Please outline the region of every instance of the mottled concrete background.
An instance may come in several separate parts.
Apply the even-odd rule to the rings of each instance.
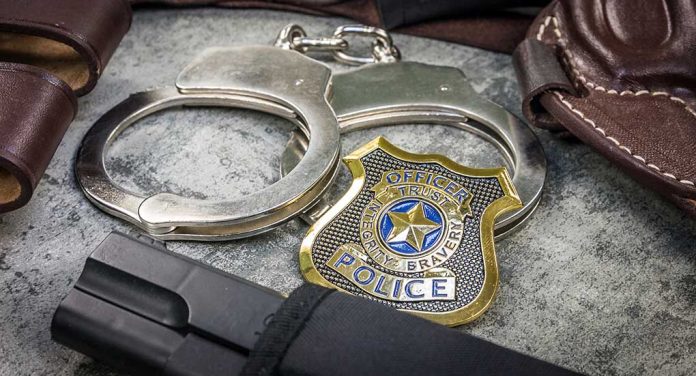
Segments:
[[[548,182],[542,204],[524,228],[496,245],[501,271],[501,290],[496,302],[480,320],[460,330],[588,374],[629,375],[696,374],[696,223],[655,194],[639,186],[583,144],[557,139],[545,132],[538,132],[549,158]],[[238,11],[215,9],[137,11],[132,27],[94,92],[80,100],[80,111],[53,160],[32,202],[25,209],[0,217],[0,375],[113,375],[112,370],[50,341],[49,326],[52,313],[77,278],[88,254],[112,230],[133,230],[129,226],[95,209],[79,191],[73,175],[74,157],[82,136],[99,116],[133,92],[170,85],[180,70],[205,46],[268,44],[283,25],[294,21],[306,26],[309,32],[327,34],[347,20],[265,11]],[[195,197],[226,198],[254,191],[278,179],[279,156],[290,132],[287,123],[272,117],[242,110],[174,110],[149,118],[128,131],[115,144],[108,158],[110,170],[120,183],[140,192],[172,191]],[[297,219],[268,234],[250,240],[212,244],[170,243],[170,249],[286,293],[302,283],[297,264],[297,250],[307,226]],[[457,66],[468,75],[479,92],[518,114],[520,105],[510,57],[466,47],[411,37],[395,36],[406,60]],[[494,149],[474,136],[440,127],[422,125],[374,130],[348,135],[344,140],[344,154],[382,133],[401,147],[418,152],[439,152],[476,167],[501,163]],[[350,179],[343,170],[336,196]]]

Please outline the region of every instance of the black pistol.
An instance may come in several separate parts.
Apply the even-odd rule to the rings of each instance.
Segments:
[[[57,309],[52,324],[52,333],[54,340],[123,371],[138,375],[197,376],[237,375],[407,375],[577,375],[570,371],[368,300],[310,284],[299,287],[287,299],[273,291],[168,251],[162,243],[143,236],[136,238],[113,232],[103,241],[87,260],[83,271],[75,286]]]
[[[52,337],[58,342],[117,368],[134,374],[197,375],[232,375],[239,374],[260,334],[285,299],[276,292],[178,255],[166,250],[164,243],[142,236],[137,239],[115,232],[109,235],[88,258],[83,271],[74,288],[59,306],[52,321]]]

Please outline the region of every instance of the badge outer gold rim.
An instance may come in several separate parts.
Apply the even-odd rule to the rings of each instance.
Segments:
[[[344,196],[335,204],[315,223],[310,227],[301,245],[299,256],[300,271],[307,281],[321,286],[347,292],[327,281],[315,268],[311,254],[311,249],[320,231],[357,197],[365,184],[365,171],[360,159],[378,148],[400,159],[415,163],[438,163],[446,168],[463,175],[479,177],[496,177],[505,195],[488,206],[481,217],[480,232],[485,274],[483,286],[477,297],[469,304],[454,311],[442,313],[401,310],[447,326],[457,326],[473,321],[483,314],[492,304],[499,285],[499,275],[494,244],[494,223],[498,216],[509,211],[522,208],[522,203],[505,167],[480,169],[463,166],[442,155],[434,154],[417,154],[408,152],[395,146],[380,136],[361,147],[343,159],[353,176],[353,182]]]

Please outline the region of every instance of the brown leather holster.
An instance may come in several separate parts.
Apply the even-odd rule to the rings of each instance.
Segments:
[[[27,204],[77,110],[76,96],[85,94],[93,88],[113,53],[130,26],[131,16],[130,5],[124,0],[0,0],[0,96],[0,214]]]
[[[591,146],[641,183],[661,193],[692,216],[696,216],[696,32],[696,0],[656,1],[610,0],[555,0],[541,12],[530,28],[525,39],[515,51],[514,60],[523,97],[523,111],[526,118],[540,128],[570,133]]]

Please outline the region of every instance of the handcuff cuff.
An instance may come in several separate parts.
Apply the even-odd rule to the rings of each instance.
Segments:
[[[336,113],[341,134],[374,127],[414,123],[447,125],[477,134],[493,144],[501,151],[513,176],[513,182],[524,205],[522,209],[502,216],[496,221],[495,234],[501,236],[509,232],[522,223],[532,214],[540,200],[546,174],[546,159],[538,139],[531,129],[503,108],[487,100],[475,92],[461,71],[455,68],[400,61],[400,54],[389,35],[382,29],[359,26],[337,28],[333,38],[342,38],[347,32],[374,37],[372,58],[354,57],[341,52],[334,52],[333,56],[337,62],[365,66],[333,76],[333,95],[329,102]],[[294,169],[306,151],[307,139],[300,132],[294,131],[281,160],[281,175],[284,176]],[[294,46],[287,42],[286,35],[296,33],[295,51],[306,53],[312,44],[302,29],[295,25],[290,25],[280,34],[276,46]],[[311,225],[332,206],[323,197],[319,203],[307,211],[301,218]]]
[[[180,73],[176,81],[176,87],[137,93],[120,103],[97,121],[84,138],[77,158],[76,175],[83,192],[96,206],[141,228],[154,237],[163,240],[225,240],[249,236],[270,230],[302,212],[316,202],[333,180],[337,168],[340,148],[338,129],[335,117],[325,98],[330,86],[331,70],[325,65],[298,53],[269,46],[246,46],[247,47],[212,48],[205,51]],[[298,165],[297,169],[270,186],[235,200],[213,201],[186,198],[170,193],[158,193],[148,197],[133,193],[115,184],[106,171],[105,154],[107,148],[121,132],[138,120],[158,111],[177,106],[216,106],[252,109],[282,117],[294,123],[310,140],[307,155]]]
[[[424,123],[450,125],[479,135],[495,145],[502,153],[510,169],[524,207],[516,212],[502,216],[496,221],[495,234],[501,236],[524,222],[538,205],[546,176],[546,160],[540,143],[531,129],[507,111],[478,95],[458,69],[411,62],[400,62],[400,55],[387,31],[369,26],[342,26],[330,38],[310,38],[298,25],[289,25],[281,31],[274,46],[255,46],[215,48],[206,50],[178,75],[175,87],[134,94],[111,110],[95,123],[84,138],[77,158],[76,173],[79,184],[90,201],[106,212],[130,222],[160,240],[226,240],[246,237],[264,232],[300,215],[308,222],[313,223],[329,206],[323,196],[337,174],[340,149],[340,134],[378,126],[411,123]],[[176,106],[215,106],[245,108],[270,113],[287,119],[297,126],[282,157],[282,178],[271,186],[235,200],[213,201],[186,198],[170,193],[158,193],[148,197],[133,193],[115,184],[106,171],[105,152],[122,131],[140,119],[161,110]],[[366,65],[352,71],[333,75],[327,66],[303,54],[317,50],[330,51],[337,61],[353,65]],[[349,55],[348,35],[374,37],[371,56]]]

